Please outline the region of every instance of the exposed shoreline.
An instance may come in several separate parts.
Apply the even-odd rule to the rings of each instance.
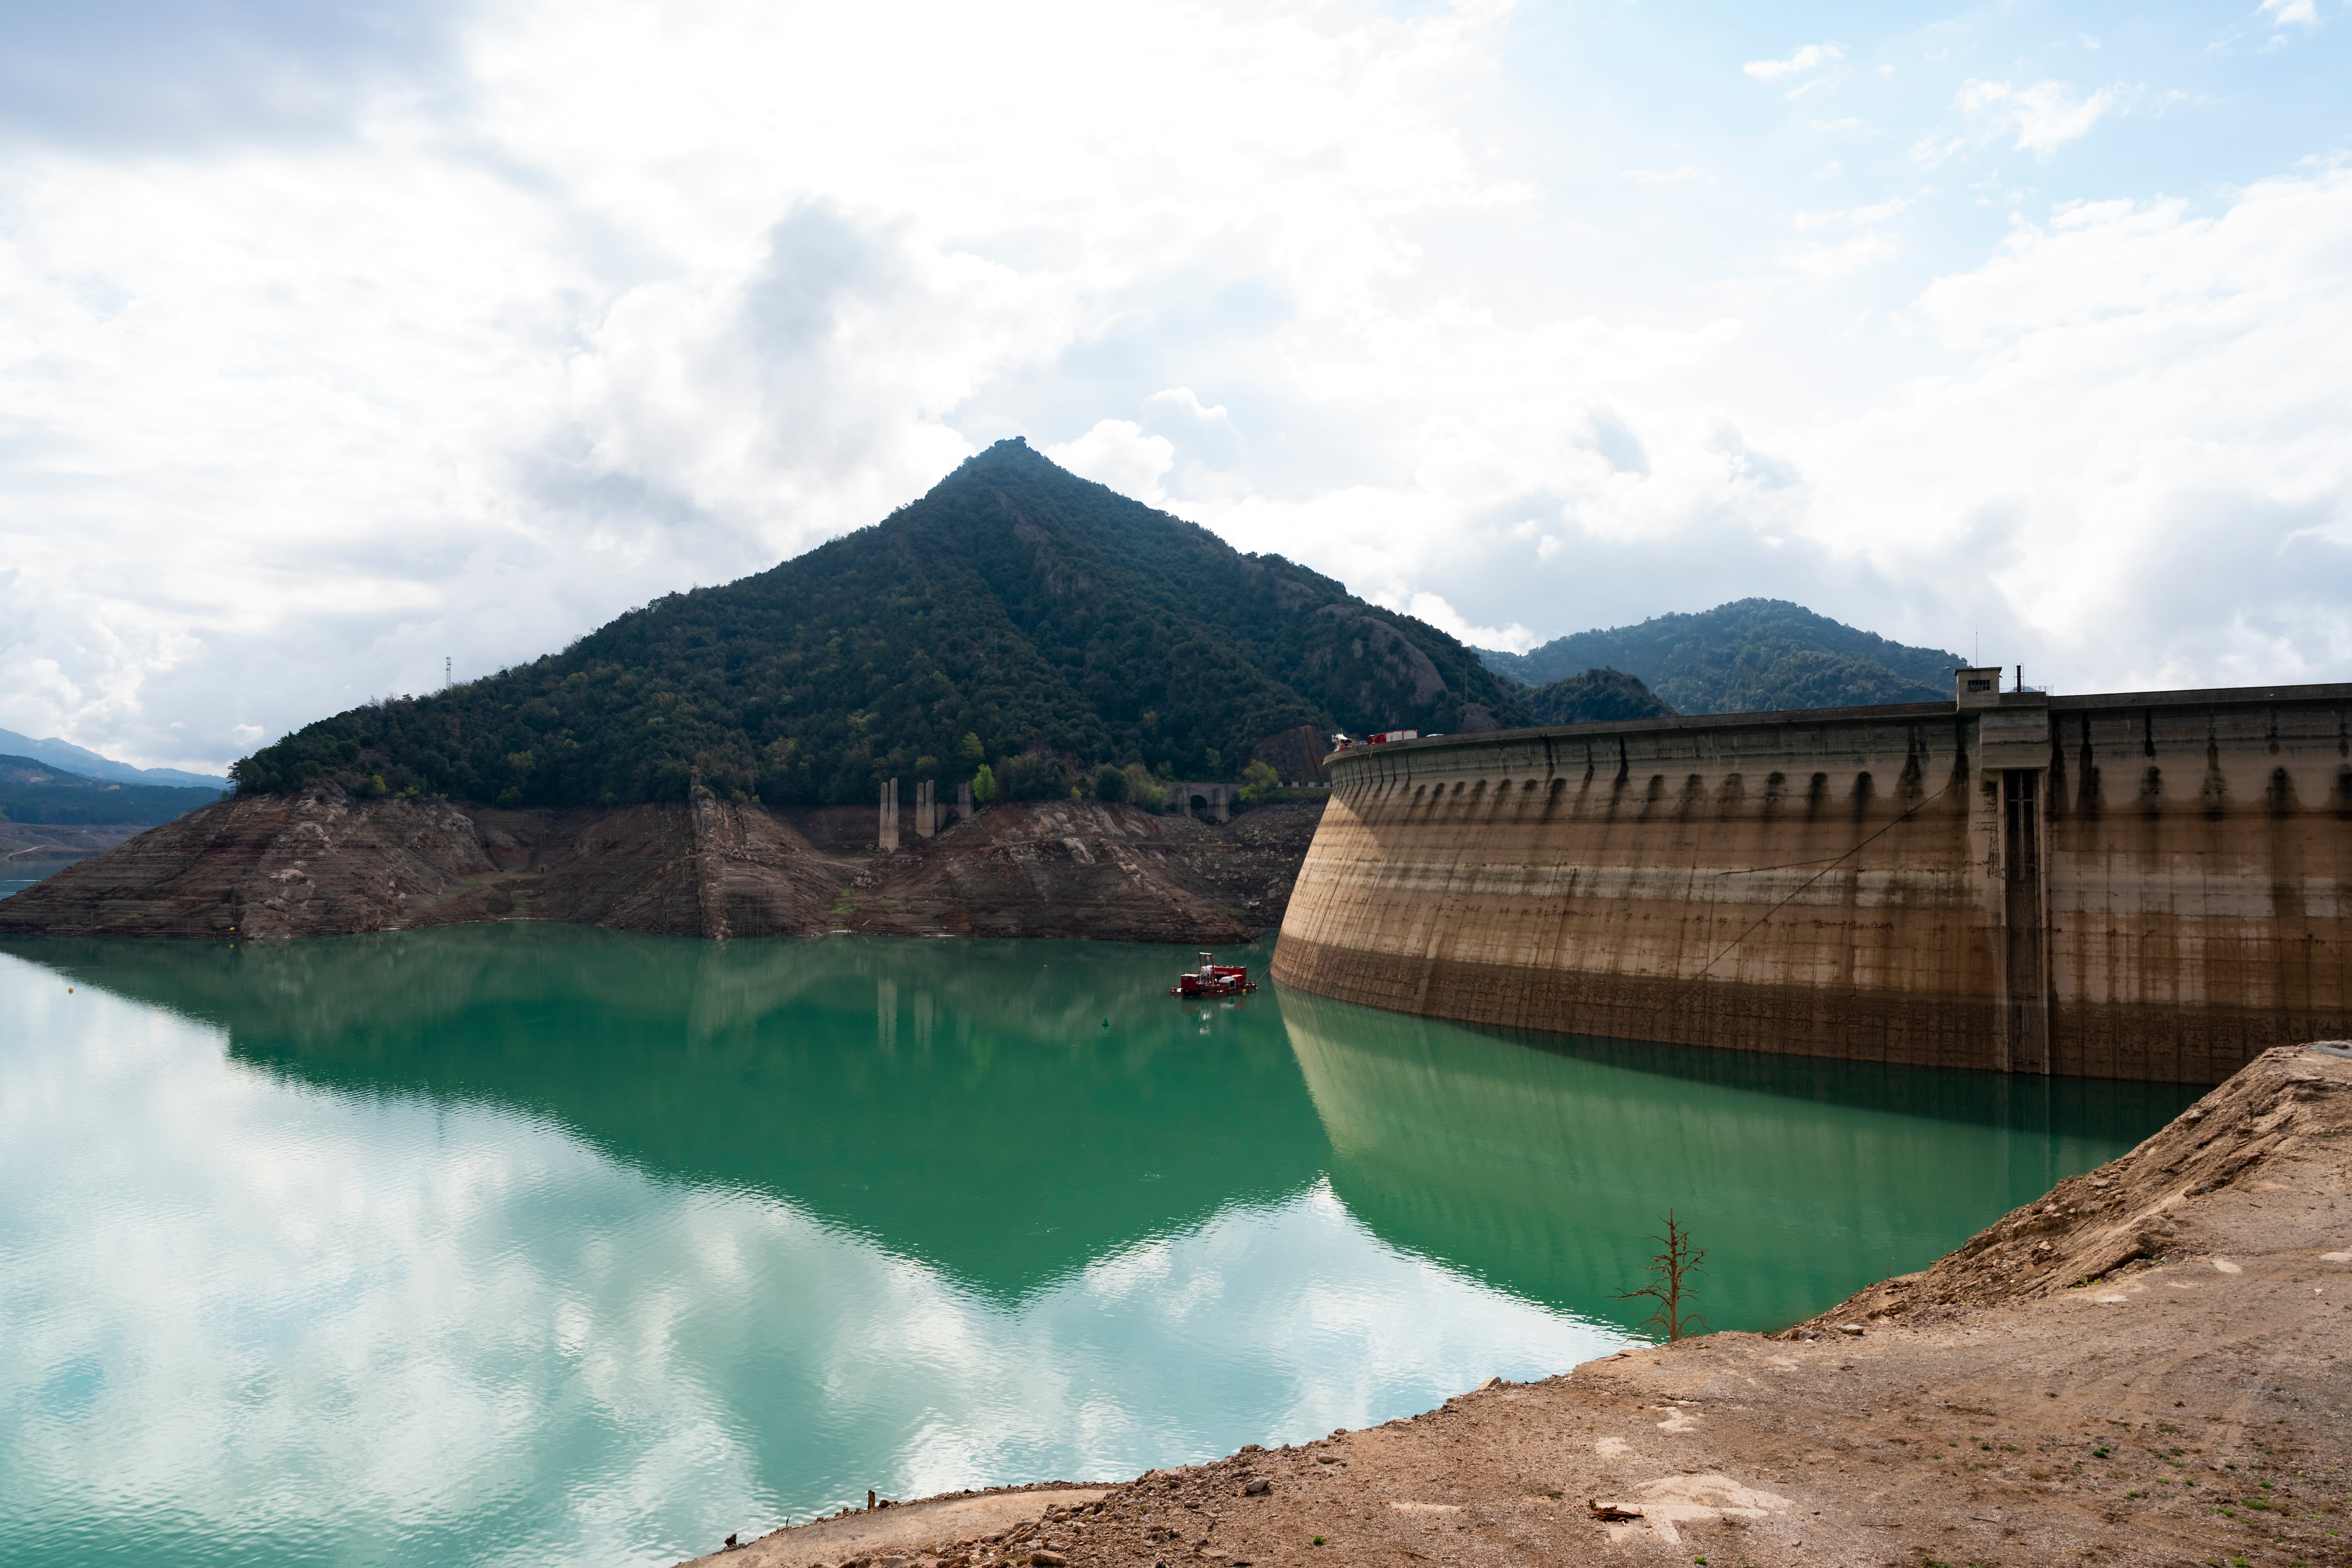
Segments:
[[[969,1511],[968,1493],[787,1529],[699,1561],[753,1565],[1226,1564],[1383,1562],[1844,1563],[2289,1563],[2352,1558],[2344,1535],[2352,1419],[2352,1057],[2293,1046],[2266,1052],[2131,1152],[2016,1210],[1927,1270],[1872,1286],[1832,1310],[1777,1334],[1717,1333],[1592,1362],[1537,1384],[1490,1384],[1425,1414],[1362,1431],[1142,1476],[999,1522]]]
[[[1222,826],[1080,799],[1000,805],[884,855],[854,830],[873,827],[874,809],[793,812],[720,800],[703,790],[690,804],[577,809],[506,809],[444,801],[362,800],[338,795],[233,797],[145,832],[61,870],[0,902],[0,934],[250,941],[531,919],[704,938],[856,931],[870,934],[1081,937],[1139,942],[1241,943],[1279,924],[1321,810],[1320,803],[1265,805]]]

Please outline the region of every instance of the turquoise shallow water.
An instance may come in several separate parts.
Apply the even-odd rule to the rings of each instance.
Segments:
[[[1774,1327],[1943,1252],[2011,1205],[2129,1146],[2193,1096],[2177,1088],[2015,1080],[1479,1032],[1275,992],[1205,1007],[1163,994],[1185,952],[1112,944],[840,940],[717,944],[509,924],[259,947],[21,941],[0,946],[0,1563],[661,1563],[850,1500],[1005,1481],[1109,1477],[1413,1412],[1486,1378],[1557,1371],[1624,1340],[1647,1232],[1670,1205],[1709,1252],[1698,1303],[1717,1327]]]

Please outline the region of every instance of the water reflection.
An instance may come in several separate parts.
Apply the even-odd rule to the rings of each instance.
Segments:
[[[1787,1321],[1885,1269],[1938,1253],[2019,1199],[2129,1144],[2185,1097],[2148,1086],[2056,1086],[1564,1040],[1524,1042],[1266,990],[1235,1006],[1171,1002],[1171,951],[1096,944],[848,940],[716,944],[520,924],[257,947],[16,941],[0,950],[0,1562],[671,1562],[734,1531],[859,1498],[999,1481],[1115,1475],[1416,1410],[1494,1373],[1534,1376],[1606,1349],[1653,1215],[1674,1203],[1712,1251],[1705,1309],[1718,1325]]]
[[[670,1562],[733,1531],[862,1497],[1006,1480],[1116,1475],[1413,1410],[1496,1371],[1525,1376],[1597,1352],[1607,1334],[1382,1245],[1330,1194],[1319,1129],[1270,1007],[1186,1012],[1163,1002],[1165,952],[1094,952],[1122,982],[1030,978],[1087,949],[954,952],[898,943],[701,945],[523,929],[253,949],[36,943],[43,967],[0,958],[0,1562]]]
[[[616,1155],[664,1177],[745,1187],[780,1195],[1007,1300],[1119,1247],[1202,1220],[1225,1205],[1302,1192],[1320,1177],[1324,1141],[1271,1004],[1203,1013],[1166,998],[1167,950],[1089,944],[871,939],[718,943],[507,924],[331,942],[260,944],[46,942],[19,950],[66,973],[226,1029],[234,1058],[323,1089],[486,1099],[552,1116]]]
[[[1669,1206],[1709,1252],[1700,1306],[1716,1328],[1772,1329],[1811,1314],[1887,1273],[1925,1266],[2005,1210],[2121,1152],[2196,1096],[2177,1086],[2015,1079],[1556,1037],[1497,1036],[1293,994],[1284,997],[1289,1037],[1332,1148],[1331,1182],[1343,1202],[1383,1237],[1527,1297],[1614,1319]]]

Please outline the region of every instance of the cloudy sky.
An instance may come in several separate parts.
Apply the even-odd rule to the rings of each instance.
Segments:
[[[11,43],[0,56],[0,725],[148,763],[215,766],[312,717],[542,653],[661,592],[733,578],[886,514],[990,441],[1018,434],[1074,468],[1483,642],[1507,647],[1754,594],[1788,597],[1892,637],[2015,664],[2062,689],[2352,679],[2352,19],[2347,3],[1693,5],[1654,0],[840,6],[726,0],[425,0],[404,6],[278,0],[112,0],[70,7],[0,0]]]

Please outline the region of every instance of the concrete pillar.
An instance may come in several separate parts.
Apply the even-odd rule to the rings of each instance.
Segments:
[[[1218,824],[1227,824],[1230,820],[1228,786],[1222,784],[1208,786],[1209,814],[1212,821]]]
[[[879,806],[878,843],[882,853],[894,853],[898,847],[898,781],[894,778],[880,785]]]
[[[937,829],[937,819],[935,814],[935,785],[933,781],[919,781],[915,827],[919,837],[929,838],[933,837]]]
[[[963,820],[971,818],[974,813],[971,781],[967,781],[959,784],[955,809],[955,820]]]
[[[1960,711],[1973,714],[1976,798],[1970,816],[1971,858],[1984,869],[1983,903],[1988,924],[1996,935],[1996,981],[2000,1032],[1997,1068],[2015,1073],[2050,1073],[2051,1000],[2053,992],[2047,886],[2042,866],[2048,858],[2053,734],[2046,695],[1998,693],[1999,668],[1958,671]],[[1969,689],[1990,677],[1996,690]]]

